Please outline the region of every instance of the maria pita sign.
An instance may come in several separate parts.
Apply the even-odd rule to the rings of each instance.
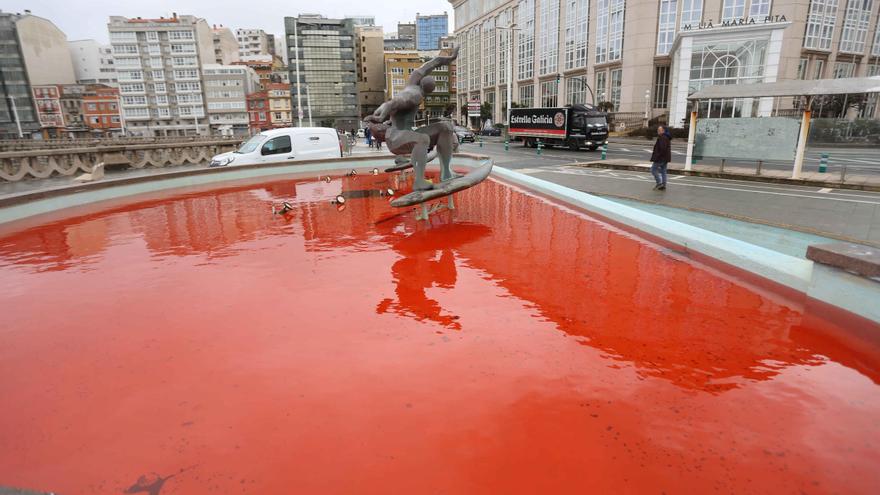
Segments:
[[[712,29],[718,27],[722,27],[741,26],[782,22],[788,21],[784,15],[769,15],[762,18],[751,17],[725,20],[718,24],[713,24],[712,18],[706,22],[702,22],[696,25],[690,24],[685,24],[681,29],[685,31],[694,30]]]

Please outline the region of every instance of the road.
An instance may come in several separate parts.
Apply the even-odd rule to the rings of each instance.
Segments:
[[[699,177],[672,175],[666,192],[653,191],[653,178],[646,172],[586,168],[568,164],[595,160],[597,155],[590,152],[574,152],[566,150],[548,150],[538,158],[533,150],[516,146],[505,152],[502,144],[484,143],[483,147],[470,143],[462,145],[462,151],[487,154],[495,158],[495,164],[596,195],[620,198],[707,213],[798,230],[836,238],[880,245],[880,193]],[[642,153],[641,157],[647,160],[647,146],[634,151],[632,145],[629,152],[620,150],[617,159],[624,153]]]
[[[846,168],[846,174],[867,174],[880,176],[880,148],[816,148],[807,148],[804,165],[804,171],[818,171],[821,153],[829,154],[828,172],[841,173]],[[615,142],[613,137],[607,152],[607,158],[611,159],[622,158],[649,161],[653,144],[651,141],[630,140]],[[545,148],[542,152],[542,158],[557,160],[561,162],[590,161],[601,159],[601,152],[578,151],[576,152],[561,148]],[[536,155],[536,149],[524,148],[521,142],[512,142],[507,153],[509,168],[529,167]],[[673,162],[684,163],[686,156],[686,143],[674,139],[673,144]],[[793,162],[767,161],[762,164],[763,169],[768,169],[791,171]],[[503,152],[503,143],[494,141],[483,143],[482,152]],[[724,164],[752,168],[757,168],[757,163],[752,160],[728,160]],[[706,165],[721,165],[721,159],[704,159],[697,162]],[[479,150],[479,145],[469,143],[464,146],[473,151],[475,146]]]

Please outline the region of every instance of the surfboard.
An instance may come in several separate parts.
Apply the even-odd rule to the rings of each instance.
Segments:
[[[463,176],[455,178],[436,184],[434,188],[427,190],[415,191],[395,199],[391,202],[391,206],[396,207],[405,207],[420,204],[432,200],[444,197],[474,186],[486,179],[490,173],[494,163],[490,160],[483,165],[471,171],[467,174]]]

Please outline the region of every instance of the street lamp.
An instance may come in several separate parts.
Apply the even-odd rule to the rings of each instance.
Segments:
[[[515,23],[505,27],[496,27],[496,29],[503,30],[509,30],[509,41],[507,49],[508,54],[507,59],[508,68],[507,87],[506,124],[507,133],[509,132],[512,101],[512,79],[513,73],[512,69],[513,65],[513,58],[512,56],[513,52],[514,32],[522,30],[521,28],[517,28]]]
[[[650,94],[650,90],[645,90],[645,119],[648,120],[649,118],[649,114]]]

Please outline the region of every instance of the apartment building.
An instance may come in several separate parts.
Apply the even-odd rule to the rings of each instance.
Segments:
[[[246,96],[248,109],[249,121],[249,125],[251,134],[257,133],[272,128],[269,113],[269,107],[268,92],[264,91],[257,91]]]
[[[246,29],[242,28],[236,30],[235,34],[239,45],[239,56],[245,57],[270,54],[269,43],[268,37],[265,31],[261,29]]]
[[[101,136],[110,136],[122,133],[124,124],[122,120],[118,88],[101,85],[92,85],[87,87],[86,91],[83,97],[83,118],[84,124],[93,134]]]
[[[291,127],[293,125],[291,93],[289,84],[281,83],[269,83],[266,88],[267,95],[270,126],[273,128]],[[305,117],[309,116],[307,111]]]
[[[455,10],[455,40],[461,48],[458,63],[458,106],[464,110],[468,101],[492,102],[495,121],[505,121],[507,78],[512,78],[512,101],[528,106],[550,106],[607,101],[618,112],[647,112],[654,116],[666,115],[671,125],[681,126],[688,111],[687,95],[710,84],[743,84],[784,80],[876,75],[880,69],[879,3],[866,0],[639,0],[449,0]],[[719,102],[719,112],[731,115],[765,115],[771,111],[772,99],[762,99],[757,105],[744,107],[740,102]]]
[[[245,136],[249,134],[249,119],[246,95],[258,90],[260,85],[258,76],[254,70],[246,66],[238,65],[229,65],[209,64],[203,66],[202,71],[204,86],[205,99],[211,133],[226,136]]]
[[[355,57],[354,27],[351,19],[330,19],[315,15],[302,15],[298,17],[285,17],[286,44],[288,51],[292,99],[295,117],[299,123],[307,114],[307,90],[310,97],[314,125],[326,126],[348,131],[355,131],[359,124],[357,89],[357,71]]]
[[[0,64],[3,68],[0,72],[0,124],[0,138],[16,138],[28,136],[40,130],[40,124],[33,98],[18,33],[17,22],[25,16],[0,12],[0,43],[6,48],[0,52]]]
[[[177,136],[209,133],[209,124],[205,107],[201,66],[215,62],[215,57],[212,30],[205,20],[194,16],[173,14],[170,18],[147,19],[111,16],[108,27],[118,79],[125,127],[129,134],[144,136]]]
[[[110,45],[103,45],[92,39],[70,41],[68,45],[71,59],[77,84],[101,84],[114,87],[118,85],[116,72],[113,60],[112,49]]]
[[[438,50],[440,47],[440,39],[448,35],[448,16],[445,11],[442,15],[422,15],[417,13],[415,27],[416,50]]]
[[[65,126],[64,118],[60,101],[61,95],[60,87],[57,85],[32,85],[33,98],[37,111],[42,136],[45,138],[56,138],[63,137],[63,133]]]
[[[212,30],[212,34],[214,53],[214,63],[221,65],[228,65],[240,60],[239,49],[239,45],[235,35],[230,28],[226,27],[213,25]]]
[[[386,73],[386,86],[385,99],[391,99],[405,87],[412,72],[426,62],[440,54],[439,50],[433,51],[406,51],[388,52],[384,54]],[[448,106],[455,103],[455,92],[449,81],[456,68],[448,66],[440,66],[433,71],[431,75],[435,81],[435,90],[424,98],[416,118],[417,123],[424,124],[443,116]]]
[[[362,118],[374,112],[384,101],[385,80],[383,27],[361,25],[355,27],[355,46],[356,58],[358,103],[360,108],[359,114]]]
[[[255,71],[259,78],[261,84],[264,88],[269,84],[275,82],[289,82],[286,64],[285,66],[280,57],[267,54],[255,55],[243,57],[233,65],[243,65],[249,67]]]

